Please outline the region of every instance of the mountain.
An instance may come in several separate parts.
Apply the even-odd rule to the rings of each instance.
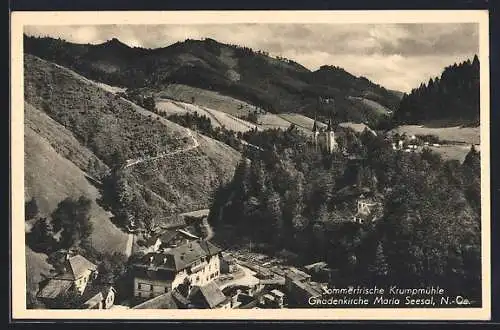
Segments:
[[[479,60],[476,54],[471,62],[470,59],[461,63],[451,65],[445,68],[440,77],[431,78],[427,84],[423,83],[417,88],[413,89],[409,94],[403,96],[399,108],[394,117],[395,122],[402,124],[420,124],[435,121],[443,123],[447,122],[452,125],[461,124],[479,124],[480,111],[479,102],[480,87]]]
[[[293,112],[326,118],[332,116],[338,121],[375,122],[385,116],[362,100],[370,100],[393,112],[399,103],[399,96],[374,83],[363,77],[357,77],[338,67],[325,65],[314,71],[309,70],[303,66],[289,59],[270,57],[266,52],[256,51],[246,47],[224,44],[211,39],[178,42],[166,47],[154,49],[132,48],[115,39],[96,45],[71,43],[58,39],[24,36],[24,46],[26,52],[67,67],[91,79],[112,85],[130,88],[145,88],[158,94],[172,84],[181,84],[221,93],[257,106],[267,111],[276,113]],[[318,99],[323,99],[322,105],[318,107]]]
[[[99,221],[117,222],[116,205],[107,204],[109,192],[106,183],[110,175],[118,171],[132,193],[127,203],[119,206],[137,218],[137,224],[157,224],[172,225],[177,220],[171,217],[175,214],[209,207],[212,194],[221,183],[230,180],[240,156],[239,152],[224,144],[182,127],[156,115],[102,88],[97,84],[70,70],[31,55],[24,55],[25,110],[26,116],[26,189],[30,196],[41,200],[48,215],[65,195],[86,194],[95,202],[102,215]],[[93,182],[99,189],[93,186],[88,182]]]

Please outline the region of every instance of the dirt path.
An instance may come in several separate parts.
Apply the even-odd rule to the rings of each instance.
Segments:
[[[131,256],[132,255],[132,251],[134,239],[134,235],[131,233],[128,234],[127,246],[126,244],[125,254],[127,257],[127,258]]]
[[[128,168],[147,161],[152,161],[163,158],[171,156],[189,151],[199,147],[199,143],[197,139],[193,136],[192,131],[186,128],[187,134],[192,140],[193,141],[193,145],[189,146],[189,147],[174,151],[169,153],[163,154],[159,156],[146,158],[137,158],[132,160],[128,160],[128,162],[124,167],[124,168]]]

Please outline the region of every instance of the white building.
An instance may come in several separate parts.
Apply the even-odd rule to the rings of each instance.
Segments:
[[[335,134],[332,127],[331,120],[329,120],[327,128],[325,129],[318,128],[317,122],[315,120],[312,129],[312,143],[316,146],[330,153],[334,152],[338,149],[338,145],[335,139]]]
[[[134,296],[139,298],[148,297],[154,297],[172,290],[182,284],[188,285],[188,287],[203,286],[217,279],[220,275],[220,267],[221,249],[217,247],[208,241],[201,240],[190,242],[163,252],[161,251],[148,253],[138,262],[133,265],[134,279]]]

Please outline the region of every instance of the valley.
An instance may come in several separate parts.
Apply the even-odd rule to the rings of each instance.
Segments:
[[[96,45],[79,45],[49,38],[25,37],[24,74],[25,208],[30,211],[25,219],[28,296],[30,306],[56,306],[50,287],[41,296],[38,285],[46,276],[57,282],[62,263],[83,257],[90,273],[99,270],[94,280],[115,288],[119,308],[148,308],[158,303],[163,309],[200,304],[206,308],[237,308],[298,306],[329,284],[347,285],[377,280],[411,286],[427,276],[442,284],[450,282],[450,292],[459,292],[465,282],[472,296],[477,296],[480,249],[480,141],[479,126],[427,127],[424,120],[416,123],[397,120],[401,97],[408,102],[408,94],[394,92],[336,66],[324,65],[314,72],[291,60],[269,57],[267,53],[211,40],[187,40],[159,49],[132,48],[115,39]],[[219,298],[216,302],[199,302],[195,296],[206,289]],[[429,99],[423,98],[417,102],[427,110]],[[234,301],[244,286],[243,301]],[[412,115],[419,112],[409,106]]]

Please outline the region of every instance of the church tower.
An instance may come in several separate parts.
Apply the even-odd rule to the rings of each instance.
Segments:
[[[335,139],[335,133],[334,133],[332,124],[331,119],[329,119],[328,126],[326,132],[325,131],[326,137],[326,147],[328,152],[331,153],[337,150],[338,145]]]
[[[316,149],[318,145],[318,143],[319,129],[317,123],[316,118],[315,118],[312,130],[312,142],[315,147]]]

